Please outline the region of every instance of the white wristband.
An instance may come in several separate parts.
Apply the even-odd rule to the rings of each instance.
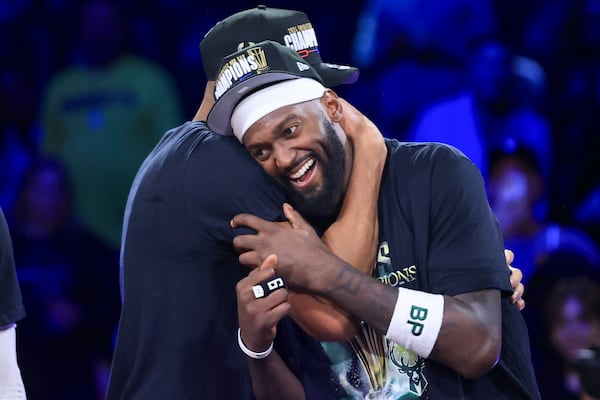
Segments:
[[[247,348],[243,342],[241,336],[241,330],[242,329],[238,328],[237,337],[238,335],[238,344],[241,350],[249,357],[255,359],[263,359],[269,356],[273,350],[273,343],[272,341],[270,345],[265,351],[261,352],[255,352]]]
[[[19,367],[17,361],[15,324],[11,324],[8,329],[0,328],[0,399],[21,400],[26,400],[26,395]]]
[[[398,297],[386,336],[390,340],[405,347],[420,356],[426,358],[429,356],[436,342],[442,324],[444,308],[444,299],[443,295],[432,294],[405,288],[399,288]]]

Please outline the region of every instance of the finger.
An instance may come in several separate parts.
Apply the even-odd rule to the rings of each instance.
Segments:
[[[260,298],[267,297],[274,292],[278,290],[285,289],[286,287],[284,279],[278,275],[274,275],[262,281],[257,283],[256,285],[252,286],[252,290],[255,298]],[[268,270],[273,271],[272,268]]]
[[[260,317],[263,324],[268,325],[276,325],[279,321],[282,318],[289,312],[290,306],[288,302],[288,293],[287,289],[281,289],[272,293],[266,297],[254,300],[256,306],[264,311]]]
[[[521,283],[523,276],[522,271],[517,268],[508,266],[511,272],[510,275],[510,281],[513,288],[515,288]]]
[[[274,271],[275,266],[276,268],[277,262],[277,257],[275,254],[271,254],[264,260],[260,267],[260,269],[264,269],[269,268]]]
[[[256,251],[248,251],[241,254],[240,255],[238,259],[240,263],[241,264],[248,267],[252,268],[256,268],[260,266],[262,263],[262,261],[259,255]]]
[[[252,271],[244,278],[239,281],[236,285],[236,292],[238,300],[238,307],[243,311],[242,304],[251,304],[256,298],[253,287],[263,282],[273,278],[275,274],[274,270],[270,268],[261,269],[257,268]]]
[[[522,298],[524,295],[525,290],[525,286],[521,283],[520,282],[517,286],[516,290],[515,290],[518,294],[519,298]]]
[[[274,340],[278,322],[289,313],[291,306],[287,301],[287,293],[279,292],[281,293],[274,293],[267,298],[254,300],[248,305],[252,311],[239,321],[244,343],[253,348],[266,348],[266,344]]]
[[[294,229],[305,228],[310,227],[309,223],[289,204],[284,202],[283,208],[284,214],[287,219]]]
[[[283,303],[287,303],[288,296],[288,292],[285,288],[274,291],[267,296],[255,298],[252,288],[244,288],[243,299],[243,303],[241,309],[245,315],[250,317],[254,324],[261,325],[270,325],[277,322],[277,317],[272,317],[272,311]]]
[[[269,278],[274,275],[275,275],[275,270],[272,268],[253,268],[248,275],[252,280],[253,284],[257,283],[256,282],[264,280]]]
[[[271,278],[275,275],[275,271],[271,268],[259,269],[261,268],[255,268],[245,277],[240,280],[237,285],[240,289],[240,291],[249,291],[252,286],[258,283]]]
[[[515,288],[514,292],[512,296],[514,298],[515,302],[519,300],[523,297],[525,289],[524,285],[520,283],[515,287]]]
[[[510,298],[512,304],[514,304],[521,300],[523,296],[525,289],[524,285],[520,283],[518,283],[515,287],[513,293]]]
[[[255,249],[257,244],[259,240],[256,234],[246,234],[244,235],[238,235],[234,237],[232,243],[235,250],[239,253],[243,253]],[[260,266],[260,263],[256,264]]]
[[[265,230],[274,225],[273,223],[251,214],[244,213],[235,215],[230,222],[230,225],[234,228],[238,228],[244,226],[251,228],[257,231]]]
[[[504,252],[506,261],[506,265],[510,267],[512,263],[514,260],[514,253],[510,250],[508,249],[504,249]]]
[[[512,295],[511,297],[511,304],[514,304],[520,311],[524,309],[525,307],[525,300],[522,298],[514,299]]]
[[[280,303],[276,306],[270,309],[267,313],[266,317],[266,321],[274,326],[276,326],[279,321],[289,313],[291,305],[286,301]]]

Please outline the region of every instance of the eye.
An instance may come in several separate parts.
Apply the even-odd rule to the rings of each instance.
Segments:
[[[284,129],[283,134],[283,136],[290,136],[295,132],[298,127],[297,123]]]
[[[250,153],[253,158],[258,161],[265,161],[268,157],[268,153],[266,150],[262,149],[255,149],[250,152]]]

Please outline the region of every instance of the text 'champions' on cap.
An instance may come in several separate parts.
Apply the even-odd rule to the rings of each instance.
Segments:
[[[207,123],[210,129],[219,134],[228,135],[233,135],[230,121],[234,108],[242,99],[260,88],[274,83],[292,79],[309,78],[323,84],[323,81],[315,69],[290,48],[273,41],[264,41],[247,47],[224,58],[216,78],[214,94],[215,104],[209,113],[207,119]]]

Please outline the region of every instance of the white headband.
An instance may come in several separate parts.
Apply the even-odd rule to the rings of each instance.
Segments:
[[[231,125],[233,133],[241,143],[245,132],[257,121],[269,113],[282,107],[320,98],[325,93],[326,88],[316,80],[308,78],[298,78],[284,81],[264,88],[250,95],[241,101],[235,108],[231,117]]]

